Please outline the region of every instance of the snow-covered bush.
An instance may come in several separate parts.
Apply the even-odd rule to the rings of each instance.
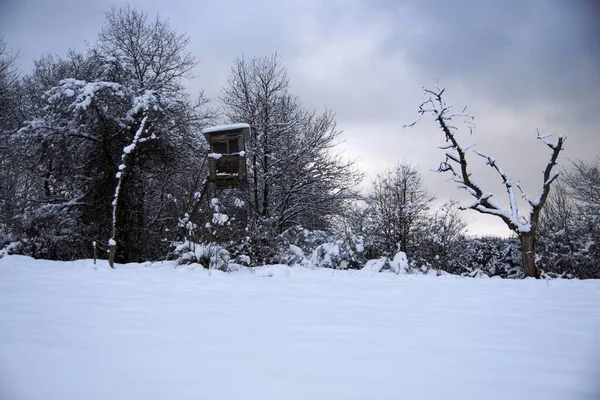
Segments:
[[[4,251],[5,255],[7,253],[9,254],[15,250],[14,248],[20,244],[15,239],[14,235],[10,231],[9,227],[0,223],[0,251]]]
[[[370,275],[383,272],[393,273],[399,275],[409,274],[420,275],[425,275],[440,276],[448,273],[444,271],[426,267],[425,266],[417,267],[412,266],[404,252],[398,251],[392,259],[386,257],[382,257],[378,259],[372,259],[367,261],[361,271],[364,274]]]
[[[230,260],[230,253],[222,247],[214,243],[204,244],[191,242],[186,240],[182,243],[177,243],[173,252],[178,257],[178,264],[188,264],[197,263],[209,269],[218,269],[224,271],[228,271],[228,264]]]
[[[286,248],[290,245],[296,246],[301,249],[304,254],[311,253],[316,247],[331,240],[331,235],[321,230],[309,230],[299,225],[295,225],[287,229],[279,235],[282,246]]]
[[[542,270],[549,276],[572,276],[584,279],[600,278],[600,216],[578,217],[573,218],[571,225],[565,229],[557,231],[544,233],[540,238],[540,258],[539,262]]]
[[[342,258],[341,254],[340,247],[338,243],[325,243],[318,246],[314,251],[311,258],[311,262],[313,266],[323,268],[346,269],[348,265],[347,261]]]
[[[16,233],[12,237],[11,242],[18,243],[12,247],[12,253],[26,255],[37,259],[71,260],[78,256],[91,256],[91,248],[85,239],[84,233],[90,234],[87,226],[79,227],[76,223],[79,214],[73,210],[66,211],[58,207],[55,207],[62,210],[54,210],[50,207],[41,207],[38,211],[32,212],[29,216],[20,218],[13,228]]]
[[[274,263],[290,265],[309,265],[311,256],[316,248],[331,240],[331,235],[321,230],[313,230],[307,229],[299,225],[295,225],[287,229],[276,237],[275,244],[277,249],[273,259]]]
[[[464,276],[473,276],[483,274],[490,276],[497,276],[505,278],[519,278],[523,276],[521,261],[520,247],[517,238],[482,237],[476,238],[463,237],[457,244],[459,247],[459,255],[455,260],[459,267],[457,272]],[[448,271],[446,272],[457,273],[454,271]]]
[[[251,259],[249,256],[245,255],[242,254],[235,257],[235,263],[243,266],[247,267],[251,265]]]
[[[287,248],[284,248],[280,250],[277,257],[280,263],[288,265],[307,265],[308,261],[307,257],[301,248],[293,244],[289,244]]]
[[[409,254],[412,264],[416,266],[424,266],[438,270],[442,270],[452,273],[459,273],[461,269],[459,263],[461,256],[461,248],[460,244],[466,224],[457,210],[458,203],[451,201],[434,210],[422,220],[418,227],[418,234],[416,235],[415,246]]]
[[[398,274],[402,274],[413,273],[409,266],[409,265],[405,252],[398,252],[392,260],[386,257],[382,257],[378,259],[373,259],[367,261],[362,269],[363,271],[371,273],[388,272],[392,272]]]
[[[397,252],[390,264],[392,270],[398,274],[407,273],[409,268],[409,263],[406,255],[404,252],[400,251],[401,252]]]
[[[364,249],[362,246],[363,241],[361,236],[348,239],[339,239],[334,242],[330,242],[324,243],[316,247],[312,253],[310,260],[310,264],[315,267],[339,269],[357,269],[362,267],[363,263],[361,259],[361,254]]]
[[[253,266],[278,263],[277,257],[279,246],[279,242],[275,227],[275,220],[268,218],[260,218],[262,219],[251,220],[247,223],[246,227],[237,231],[236,238],[232,238],[228,243],[228,247],[233,257],[244,256],[248,257],[251,261]]]

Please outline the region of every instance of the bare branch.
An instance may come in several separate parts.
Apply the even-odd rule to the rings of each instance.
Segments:
[[[538,224],[540,212],[546,201],[550,191],[550,186],[555,179],[559,176],[559,172],[551,172],[556,165],[556,161],[560,152],[563,148],[564,142],[566,138],[562,136],[559,136],[558,140],[554,143],[547,140],[546,138],[542,137],[538,134],[538,138],[544,142],[549,147],[553,150],[549,160],[543,172],[543,176],[544,182],[538,198],[535,200],[530,202],[531,208],[531,222],[534,227]]]

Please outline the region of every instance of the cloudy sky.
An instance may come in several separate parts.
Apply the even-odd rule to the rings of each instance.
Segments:
[[[0,0],[0,33],[11,47],[20,51],[19,63],[25,72],[30,68],[34,59],[46,53],[64,55],[69,48],[82,50],[95,41],[104,19],[104,12],[112,5],[129,4],[153,16],[157,14],[169,19],[173,27],[191,36],[190,49],[200,61],[194,80],[188,83],[191,91],[204,90],[209,97],[217,97],[235,57],[279,53],[290,74],[292,89],[308,107],[320,109],[327,107],[336,112],[339,126],[344,132],[342,149],[348,157],[357,158],[360,166],[367,173],[366,186],[370,178],[399,162],[409,162],[421,170],[429,190],[445,201],[454,198],[466,203],[469,199],[443,176],[434,172],[443,156],[437,146],[443,143],[443,136],[429,120],[412,129],[403,129],[402,124],[414,119],[417,106],[423,98],[422,86],[433,86],[437,80],[448,90],[446,100],[461,110],[466,104],[478,123],[472,138],[464,137],[464,143],[477,142],[479,151],[492,155],[534,196],[540,188],[542,171],[549,156],[549,150],[535,139],[537,129],[568,136],[561,164],[567,166],[569,159],[593,160],[600,152],[600,4],[591,0],[505,0],[501,1],[433,0],[257,0],[253,1],[135,0],[131,1],[85,0]],[[492,233],[504,235],[508,233],[501,221],[469,211],[464,215],[472,222],[469,229],[472,234]],[[474,178],[484,190],[494,192],[499,203],[506,200],[497,177],[474,159]]]

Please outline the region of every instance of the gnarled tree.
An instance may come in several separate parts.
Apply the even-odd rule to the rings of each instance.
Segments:
[[[543,172],[543,182],[541,190],[536,198],[531,198],[524,193],[518,182],[513,181],[509,175],[503,170],[495,159],[479,152],[474,153],[486,159],[486,164],[493,168],[499,175],[506,189],[509,202],[509,210],[504,208],[492,199],[492,194],[481,189],[479,185],[473,181],[467,159],[467,152],[473,146],[462,146],[456,136],[457,129],[452,122],[457,119],[464,119],[472,130],[473,117],[463,112],[459,113],[451,113],[451,106],[445,103],[442,97],[445,89],[437,88],[435,90],[425,89],[425,93],[428,97],[419,107],[417,120],[405,126],[414,126],[424,114],[432,115],[444,134],[447,144],[440,147],[445,152],[445,160],[440,163],[438,172],[450,172],[459,188],[466,190],[475,200],[469,205],[460,207],[463,209],[471,209],[483,214],[493,215],[498,217],[514,232],[518,235],[521,245],[523,269],[525,276],[539,278],[540,273],[535,260],[535,251],[536,237],[541,211],[550,192],[551,185],[560,174],[553,171],[559,154],[563,148],[565,137],[559,136],[556,142],[551,142],[548,135],[542,135],[538,134],[538,138],[551,149],[551,156]],[[521,216],[519,212],[515,190],[519,191],[529,206],[528,217]]]

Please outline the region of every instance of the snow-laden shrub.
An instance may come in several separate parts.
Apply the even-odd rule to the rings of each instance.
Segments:
[[[0,258],[2,258],[6,255],[18,254],[19,252],[20,242],[9,242],[11,243],[7,243],[1,247],[0,248]]]
[[[13,242],[18,242],[18,246],[13,247],[12,253],[29,256],[38,259],[69,260],[91,256],[89,242],[84,237],[83,233],[91,236],[87,226],[80,227],[77,223],[80,213],[74,210],[66,211],[58,206],[46,205],[27,214],[23,213],[15,216],[12,229],[5,238]]]
[[[489,271],[485,271],[480,268],[476,268],[464,267],[465,272],[461,273],[461,276],[475,278],[483,278],[493,276],[497,276],[495,275],[490,275]]]
[[[413,269],[409,265],[407,257],[405,253],[400,251],[396,253],[393,259],[390,259],[386,257],[382,257],[377,259],[368,260],[365,264],[365,266],[361,269],[365,272],[373,273],[386,272],[390,272],[398,274],[410,274],[414,273]]]
[[[312,253],[310,260],[310,265],[317,267],[337,269],[357,269],[362,267],[363,263],[361,259],[364,249],[363,244],[363,240],[361,236],[339,239],[334,242],[326,242],[316,247]]]
[[[315,267],[325,268],[340,269],[346,269],[348,265],[347,261],[343,259],[341,253],[339,244],[335,243],[325,243],[318,246],[314,251],[311,258],[312,265]]]
[[[330,235],[323,231],[319,230],[309,230],[299,225],[295,225],[287,229],[278,236],[281,249],[285,250],[289,250],[290,245],[298,248],[305,254],[310,254],[320,245],[332,240]]]
[[[362,268],[366,261],[365,255],[365,251],[364,238],[362,235],[351,235],[344,238],[342,246],[343,254],[347,254],[349,268],[357,269]]]
[[[566,228],[557,231],[545,232],[539,237],[539,261],[540,269],[548,276],[564,277],[571,276],[583,279],[600,278],[600,241],[600,216],[579,216],[572,218],[571,225]]]
[[[0,249],[5,247],[7,245],[12,241],[12,234],[11,236],[9,227],[4,224],[0,223]]]
[[[183,242],[176,244],[175,248],[173,252],[178,257],[178,264],[187,264],[198,263],[209,269],[218,269],[224,271],[228,271],[228,264],[230,259],[230,255],[228,251],[222,247],[214,243],[206,244],[202,244],[191,242],[187,240]]]
[[[572,274],[571,274],[564,272],[560,274],[552,272],[541,271],[540,277],[547,280],[552,279],[572,279],[577,278]]]
[[[403,252],[400,251],[395,254],[394,258],[382,257],[378,259],[372,259],[367,261],[361,272],[370,275],[383,272],[393,273],[399,275],[411,274],[412,275],[428,275],[433,276],[450,275],[448,272],[425,266],[415,267],[408,259],[407,255]]]
[[[276,229],[276,221],[271,218],[263,218],[259,219],[250,220],[243,230],[238,231],[239,238],[227,241],[227,247],[234,258],[242,255],[249,257],[253,266],[257,266],[278,263],[277,256],[279,246],[279,242]]]
[[[306,229],[299,225],[291,227],[279,234],[277,232],[277,220],[270,218],[263,218],[258,220],[251,221],[246,230],[246,237],[232,247],[232,252],[235,256],[242,254],[250,256],[254,266],[274,264],[297,265],[295,264],[310,265],[310,256],[317,247],[332,240],[330,235],[323,231]]]
[[[405,253],[400,251],[396,253],[391,263],[391,266],[393,269],[397,274],[406,273],[408,272],[409,264],[407,257]]]
[[[235,261],[236,263],[247,267],[251,265],[251,258],[247,255],[241,254],[235,257]]]
[[[471,238],[465,237],[457,244],[460,250],[459,255],[455,261],[458,265],[458,270],[453,269],[447,272],[457,272],[463,276],[475,276],[486,275],[491,277],[496,276],[504,278],[519,278],[523,276],[521,261],[520,245],[517,238],[482,237],[478,238]]]
[[[287,247],[280,251],[277,257],[280,263],[288,265],[304,265],[308,264],[308,260],[306,256],[301,248],[293,244],[289,244]]]

